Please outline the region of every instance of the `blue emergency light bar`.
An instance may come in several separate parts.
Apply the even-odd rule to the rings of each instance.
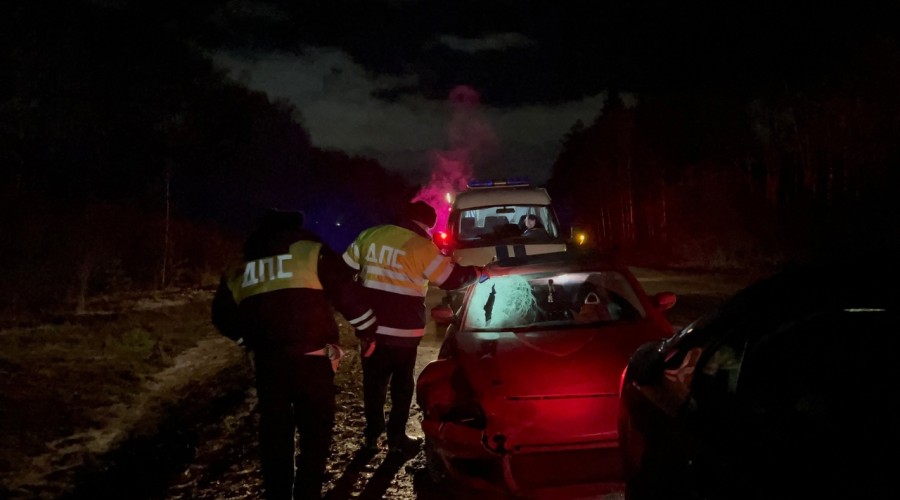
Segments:
[[[480,180],[475,180],[468,182],[467,187],[470,188],[481,188],[507,186],[531,186],[530,180],[526,177],[512,177],[514,178],[502,179]]]

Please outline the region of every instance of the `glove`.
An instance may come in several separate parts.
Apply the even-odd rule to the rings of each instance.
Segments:
[[[255,346],[252,338],[241,337],[235,340],[235,341],[238,346],[242,348],[246,351],[249,352],[253,351]]]
[[[360,340],[360,351],[363,358],[367,358],[371,356],[375,349],[376,342],[375,341],[375,334],[377,327],[377,323],[373,323],[364,329],[357,329],[355,333]]]
[[[360,351],[362,358],[368,358],[374,353],[376,346],[376,342],[373,337],[368,339],[364,338],[360,338]]]
[[[327,344],[325,350],[326,348],[326,355],[331,362],[333,371],[336,373],[338,370],[341,361],[344,355],[344,353],[340,346],[335,344]]]
[[[242,347],[245,354],[250,365],[251,370],[255,372],[255,353],[245,341],[246,340],[242,337],[235,340],[238,346]]]

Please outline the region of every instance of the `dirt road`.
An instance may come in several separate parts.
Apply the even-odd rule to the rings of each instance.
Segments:
[[[222,337],[189,351],[178,365],[185,371],[174,370],[170,375],[178,381],[159,379],[158,386],[171,388],[170,392],[146,403],[147,414],[141,424],[154,428],[155,432],[102,457],[75,477],[76,489],[64,498],[223,499],[260,499],[261,482],[256,444],[257,416],[253,410],[256,400],[249,364],[234,344]],[[358,353],[349,351],[338,374],[338,407],[328,482],[325,487],[326,498],[333,500],[349,499],[446,500],[479,497],[472,491],[439,489],[428,479],[423,452],[407,460],[396,460],[382,452],[374,455],[361,453],[361,434],[364,424],[361,390],[361,370]],[[669,316],[674,325],[683,325],[717,304],[747,282],[739,278],[685,273],[664,273],[636,268],[635,272],[649,293],[670,289],[680,296]],[[435,359],[445,332],[430,322],[419,350],[416,372]],[[208,360],[224,358],[238,360],[228,371],[227,385],[218,373],[210,370]],[[421,436],[419,409],[414,403],[407,433]],[[443,292],[435,289],[427,297],[428,308],[440,301]],[[606,500],[623,498],[620,490],[602,497]]]
[[[423,452],[406,462],[387,459],[383,453],[371,456],[359,453],[360,435],[363,425],[358,358],[352,357],[344,368],[355,375],[345,380],[339,398],[339,412],[335,435],[334,452],[328,468],[330,477],[326,498],[333,500],[353,498],[412,500],[433,500],[478,498],[472,491],[449,491],[437,489],[427,477]],[[256,460],[252,419],[253,395],[249,392],[239,409],[221,420],[236,429],[233,434],[221,434],[222,442],[213,438],[197,451],[199,459],[189,466],[182,480],[167,492],[168,499],[202,499],[222,498],[223,491],[228,491],[228,498],[254,498],[260,482]],[[669,315],[674,325],[682,325],[719,303],[746,283],[746,279],[715,275],[699,275],[688,273],[665,273],[635,268],[635,273],[650,294],[669,289],[680,295],[679,302]],[[445,330],[430,322],[419,350],[416,374],[429,362],[435,359]],[[414,403],[408,428],[408,434],[422,436],[419,408]],[[440,302],[442,292],[435,289],[428,294],[427,302],[428,308]],[[618,491],[604,496],[604,500],[617,500],[623,498],[622,492]],[[223,425],[211,424],[211,429],[221,429]]]

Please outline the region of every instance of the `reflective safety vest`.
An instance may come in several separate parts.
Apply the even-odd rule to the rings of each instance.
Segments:
[[[420,337],[424,335],[425,318],[424,311],[424,298],[427,294],[429,282],[439,286],[445,282],[456,267],[449,257],[442,254],[431,240],[408,229],[393,225],[379,225],[363,231],[347,249],[343,256],[344,261],[351,267],[359,271],[360,280],[363,286],[374,291],[371,295],[371,303],[380,322],[376,333],[398,337]]]
[[[303,288],[319,290],[323,288],[317,274],[317,263],[321,243],[310,241],[302,240],[292,244],[289,248],[288,253],[266,257],[245,263],[242,270],[238,268],[231,273],[228,280],[228,287],[232,294],[236,303],[240,304],[242,300],[252,296],[283,289],[294,288]]]

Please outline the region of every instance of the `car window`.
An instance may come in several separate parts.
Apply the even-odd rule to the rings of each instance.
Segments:
[[[482,283],[475,285],[466,303],[464,315],[464,329],[475,330],[517,329],[549,326],[559,328],[641,321],[646,315],[637,294],[623,275],[614,271],[563,273],[541,273],[494,277]]]
[[[701,339],[708,338],[707,346],[697,345],[693,346],[703,351],[693,372],[692,382],[694,398],[698,400],[730,400],[736,391],[749,336],[748,332],[738,324],[733,324],[727,321],[710,321],[705,324],[699,323],[696,327],[696,338]],[[709,338],[705,331],[718,329],[721,335],[714,338]],[[683,342],[685,348],[691,347],[691,343]]]
[[[705,359],[705,363],[700,368],[701,377],[708,379],[707,384],[709,388],[718,392],[731,393],[735,392],[740,373],[743,350],[743,346],[724,343],[717,346],[709,351],[709,355]]]
[[[893,376],[891,368],[898,343],[896,339],[900,323],[896,314],[874,309],[826,311],[788,323],[761,339],[748,354],[747,368],[741,376],[740,390],[746,398],[765,403],[765,406],[810,411],[829,394],[841,394],[844,402],[861,394],[876,398],[877,394],[866,393],[874,381]]]
[[[745,351],[735,393],[711,394],[699,400],[709,417],[703,422],[709,426],[730,426],[732,435],[749,439],[741,449],[746,456],[755,458],[748,463],[787,471],[802,462],[812,470],[845,470],[861,457],[882,456],[893,448],[885,441],[885,430],[895,428],[897,413],[885,410],[885,396],[892,393],[900,322],[897,315],[886,311],[870,310],[833,310],[787,319],[753,340]]]
[[[877,344],[887,348],[886,339],[896,338],[897,319],[895,315],[876,311],[861,310],[850,312],[846,311],[812,314],[799,318],[784,318],[776,324],[762,323],[748,330],[736,324],[707,346],[694,374],[694,395],[699,399],[712,400],[721,397],[720,402],[738,397],[757,408],[789,407],[793,405],[813,407],[817,394],[840,387],[859,394],[866,377],[855,378],[859,373],[867,373],[869,378],[875,379],[885,374],[871,375],[885,362],[872,362],[880,352],[895,352],[894,348],[882,349],[870,347]],[[848,365],[857,365],[849,370]]]

